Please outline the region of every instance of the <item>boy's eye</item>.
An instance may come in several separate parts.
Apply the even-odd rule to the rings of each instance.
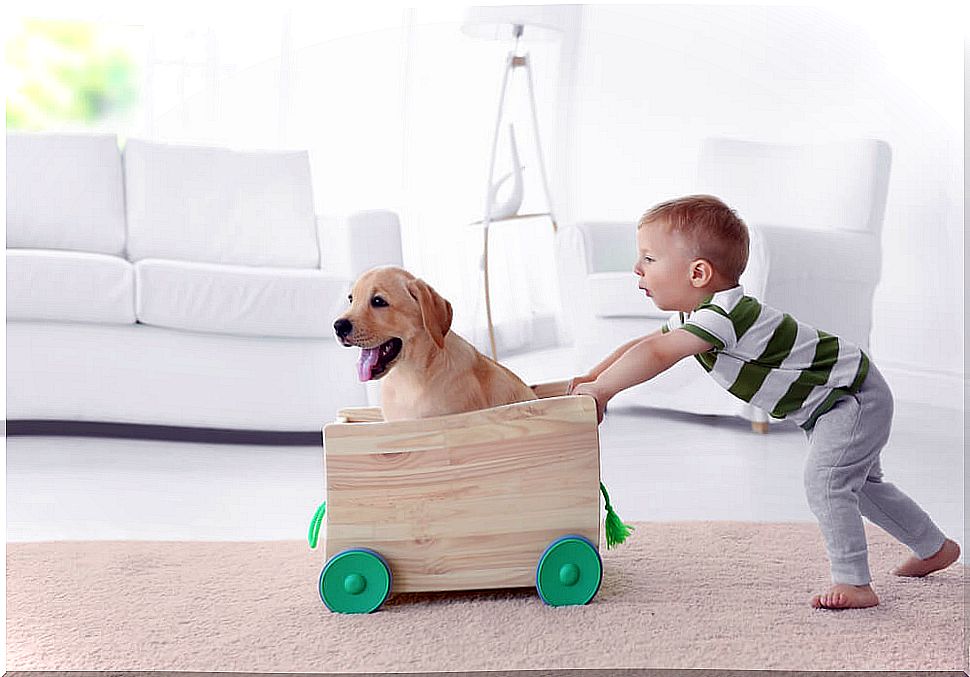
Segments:
[[[371,300],[371,305],[375,307],[386,307],[389,305],[383,297],[379,296],[374,296]]]
[[[651,263],[655,260],[652,257],[648,256],[644,256],[643,259],[646,262]]]

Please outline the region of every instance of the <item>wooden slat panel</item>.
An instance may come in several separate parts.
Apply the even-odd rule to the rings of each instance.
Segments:
[[[550,541],[567,534],[581,534],[598,544],[600,519],[598,430],[592,399],[572,396],[530,401],[480,411],[429,419],[375,423],[335,423],[325,427],[328,513],[325,522],[326,558],[350,547],[369,547],[381,553],[391,565],[395,592],[466,589],[533,585],[536,561]]]
[[[565,395],[571,379],[562,380],[537,384],[530,386],[538,398],[545,398]]]
[[[338,410],[337,415],[338,420],[342,422],[352,423],[361,422],[380,422],[384,420],[381,407],[349,407]]]
[[[382,411],[380,407],[347,407],[339,410],[337,414],[338,421],[351,423],[366,422],[380,422],[384,420]],[[538,398],[546,398],[565,395],[570,381],[567,379],[531,385],[532,389]]]

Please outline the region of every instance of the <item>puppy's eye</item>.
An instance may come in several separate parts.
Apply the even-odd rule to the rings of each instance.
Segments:
[[[353,302],[353,298],[352,295],[348,295],[348,302],[352,303]]]
[[[371,305],[374,307],[386,307],[389,305],[383,297],[379,296],[374,296],[371,300]]]

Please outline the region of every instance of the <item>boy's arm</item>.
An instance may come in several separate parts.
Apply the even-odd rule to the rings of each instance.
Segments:
[[[626,352],[635,345],[656,335],[661,334],[662,330],[658,329],[653,332],[645,336],[637,337],[618,347],[599,363],[584,374],[572,378],[567,389],[567,394],[575,394],[575,390],[580,384],[592,382],[601,374],[614,363]]]
[[[637,342],[624,352],[593,381],[578,385],[573,393],[592,395],[596,400],[600,421],[606,403],[619,392],[650,379],[669,368],[684,357],[705,352],[715,346],[681,328],[664,334],[653,334]]]
[[[589,371],[589,376],[594,380],[600,376],[603,372],[611,366],[623,355],[636,344],[661,334],[661,330],[658,329],[648,335],[635,338],[622,345]]]

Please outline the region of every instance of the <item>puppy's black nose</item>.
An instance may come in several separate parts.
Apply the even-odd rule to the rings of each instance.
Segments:
[[[348,335],[352,330],[352,323],[348,320],[344,318],[340,318],[334,322],[334,329],[338,337],[342,338]]]

